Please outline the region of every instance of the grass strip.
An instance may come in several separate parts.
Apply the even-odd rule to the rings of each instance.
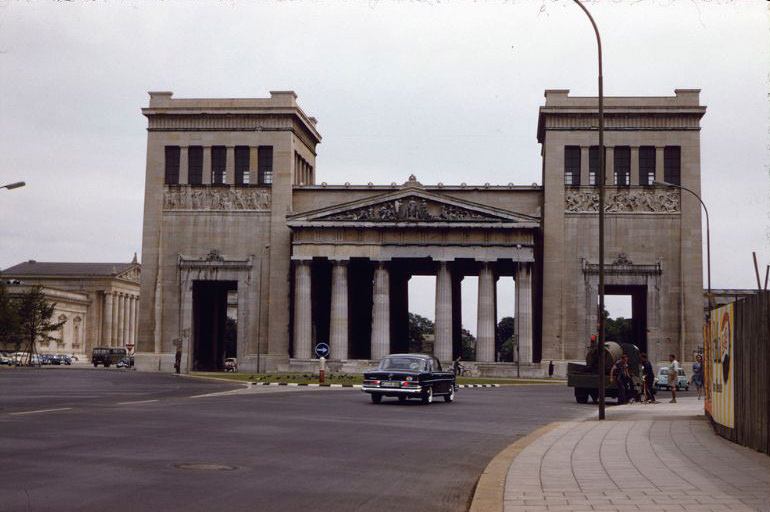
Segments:
[[[190,375],[217,378],[225,380],[244,382],[315,384],[319,383],[318,375],[310,373],[276,373],[264,374],[245,372],[234,373],[230,372],[197,372]],[[457,384],[487,384],[510,385],[564,385],[565,381],[558,379],[498,378],[491,377],[457,377]],[[361,374],[326,374],[325,384],[362,384],[363,379]]]

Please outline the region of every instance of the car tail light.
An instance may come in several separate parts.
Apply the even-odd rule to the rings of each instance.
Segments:
[[[365,384],[374,385],[378,385],[380,384],[380,380],[365,380],[364,382]]]
[[[419,382],[405,381],[404,381],[400,384],[404,387],[417,386],[419,386]]]

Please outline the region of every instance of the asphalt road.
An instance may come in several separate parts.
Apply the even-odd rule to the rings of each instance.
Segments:
[[[594,407],[577,405],[566,387],[513,387],[459,390],[455,403],[436,402],[426,407],[415,401],[403,405],[391,398],[376,406],[358,389],[263,388],[234,392],[231,384],[122,370],[63,369],[0,369],[0,511],[102,511],[326,511],[466,511],[477,479],[487,464],[502,448],[545,423],[582,417]],[[186,463],[201,469],[183,469]]]

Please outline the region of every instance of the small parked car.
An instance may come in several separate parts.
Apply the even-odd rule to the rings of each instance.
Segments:
[[[655,383],[655,388],[669,390],[671,389],[668,383],[668,379],[669,367],[660,367],[658,373]],[[678,369],[678,377],[676,387],[677,390],[682,389],[689,390],[689,382],[684,369]]]
[[[391,354],[382,359],[376,370],[364,373],[362,391],[369,394],[373,403],[380,403],[383,397],[396,397],[403,403],[409,398],[419,398],[425,404],[431,404],[435,396],[442,396],[446,402],[454,402],[456,387],[456,377],[452,371],[443,371],[439,360],[432,356],[423,354]]]
[[[237,372],[238,370],[238,366],[237,359],[235,358],[226,358],[224,361],[224,371]]]
[[[61,364],[67,365],[71,365],[72,361],[70,357],[65,354],[57,354],[56,356],[60,361]]]
[[[133,367],[133,357],[124,357],[117,362],[116,365],[117,368],[129,368]]]

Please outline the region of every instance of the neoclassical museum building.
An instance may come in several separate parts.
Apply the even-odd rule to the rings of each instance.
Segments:
[[[542,185],[425,184],[395,168],[399,181],[389,184],[327,184],[318,177],[314,158],[321,139],[316,120],[301,110],[292,91],[273,91],[267,99],[175,99],[171,92],[151,92],[149,106],[142,111],[148,122],[147,157],[137,364],[138,369],[171,371],[178,346],[184,371],[219,369],[225,357],[237,356],[241,369],[268,371],[307,369],[316,364],[314,346],[328,343],[331,369],[354,372],[389,353],[408,351],[408,280],[415,275],[436,276],[434,354],[447,363],[461,351],[461,280],[466,276],[478,276],[476,363],[471,365],[481,374],[505,374],[514,365],[496,361],[495,334],[497,313],[500,308],[516,318],[520,360],[526,372],[535,374],[552,359],[561,370],[564,361],[582,359],[598,322],[598,121],[596,97],[571,97],[568,90],[547,90],[535,132],[542,152]],[[679,89],[670,97],[606,97],[606,293],[631,296],[635,343],[657,361],[672,352],[687,361],[700,343],[703,320],[701,213],[697,199],[659,181],[683,186],[700,193],[700,120],[707,109],[699,103],[699,90]],[[512,304],[497,303],[496,282],[505,279],[514,280],[517,300]]]

